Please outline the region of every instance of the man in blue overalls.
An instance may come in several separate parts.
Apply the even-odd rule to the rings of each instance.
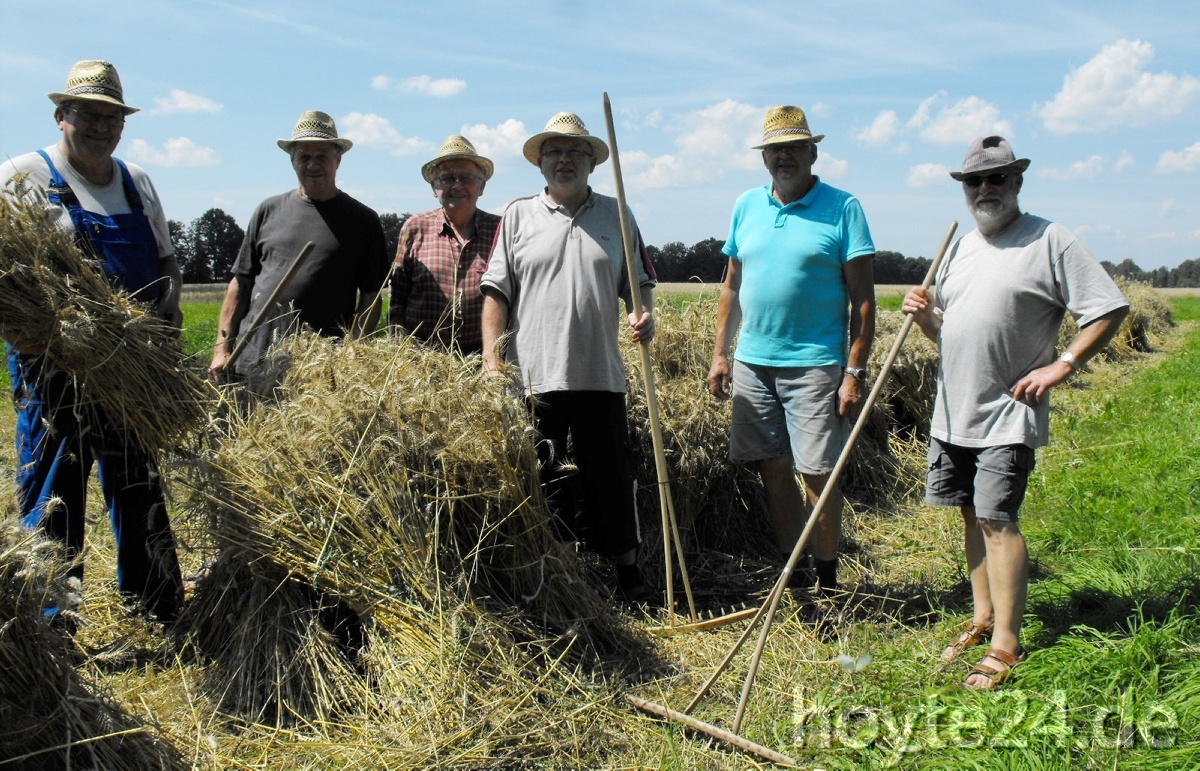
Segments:
[[[71,574],[82,580],[86,485],[95,462],[117,542],[117,587],[132,610],[147,612],[165,626],[173,623],[183,601],[180,571],[156,460],[113,426],[97,408],[78,399],[73,377],[42,356],[48,342],[26,329],[0,329],[6,342],[16,410],[17,486],[23,524],[63,542]],[[96,256],[115,285],[154,307],[163,319],[180,326],[179,293],[181,278],[159,197],[144,170],[113,157],[128,114],[138,111],[125,105],[117,70],[108,62],[89,60],[76,63],[69,72],[65,91],[49,93],[62,138],[56,145],[0,163],[0,188],[6,196],[29,195],[44,203],[51,220],[75,233],[80,247]],[[47,614],[57,619],[60,608],[47,608]]]

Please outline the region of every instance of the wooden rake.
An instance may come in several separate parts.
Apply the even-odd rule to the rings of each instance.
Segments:
[[[648,413],[651,429],[661,509],[667,600],[668,624],[672,625],[674,616],[674,591],[671,546],[672,536],[679,559],[681,574],[689,607],[691,622],[698,620],[671,494],[651,359],[650,341],[643,340],[639,346]],[[628,214],[611,106],[607,91],[602,96],[617,198],[626,269],[635,314],[639,319],[643,312],[640,290],[636,285],[635,245]]]
[[[776,762],[795,764],[794,760],[756,744],[738,735],[760,661],[779,603],[788,584],[791,573],[803,552],[816,521],[838,481],[857,439],[914,322],[913,315],[908,315],[905,319],[823,491],[816,502],[806,524],[779,577],[766,600],[754,615],[741,636],[687,706],[681,713],[628,694],[627,699],[638,708],[653,714],[682,722],[695,729]],[[763,624],[749,667],[731,729],[727,731],[687,716],[703,698],[745,643],[760,620]],[[921,286],[925,290],[931,285],[957,228],[957,222],[952,222]]]

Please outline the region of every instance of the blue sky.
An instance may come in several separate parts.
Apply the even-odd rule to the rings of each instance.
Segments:
[[[73,61],[99,57],[117,64],[129,103],[143,110],[129,119],[118,154],[148,169],[172,218],[188,223],[215,205],[245,224],[257,202],[296,184],[286,156],[276,147],[305,109],[322,109],[355,144],[339,170],[339,186],[379,211],[418,212],[436,205],[419,172],[449,134],[464,133],[497,165],[480,205],[494,211],[543,184],[537,169],[520,156],[520,145],[560,109],[579,113],[594,134],[606,136],[601,97],[607,91],[613,105],[625,189],[648,244],[726,237],[730,207],[741,191],[768,181],[756,150],[763,114],[770,105],[797,104],[808,112],[813,131],[826,134],[817,168],[822,179],[861,198],[878,248],[931,257],[951,220],[970,228],[960,189],[948,176],[975,135],[1002,133],[1032,162],[1021,198],[1022,208],[1073,228],[1100,259],[1169,267],[1200,256],[1200,9],[1195,2],[1010,2],[1005,4],[860,2],[758,3],[552,0],[441,3],[177,0],[172,2],[0,0],[0,154],[9,157],[58,141],[47,92],[61,89]],[[605,163],[593,175],[594,188],[613,193],[612,169]]]

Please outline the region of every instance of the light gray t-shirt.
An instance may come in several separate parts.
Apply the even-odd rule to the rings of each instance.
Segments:
[[[1036,448],[1048,444],[1049,399],[1033,406],[1014,400],[1009,390],[1023,375],[1052,362],[1064,312],[1069,311],[1081,327],[1129,303],[1089,250],[1067,228],[1025,213],[999,235],[987,239],[975,230],[956,242],[937,273],[934,307],[943,314],[939,341],[940,365],[930,434],[943,442],[974,448],[1021,444]]]
[[[130,213],[131,209],[125,195],[122,175],[114,159],[112,179],[107,185],[95,185],[82,178],[69,163],[56,143],[44,149],[78,199],[82,208],[86,211],[108,216]],[[32,195],[45,206],[60,227],[73,233],[74,229],[68,208],[49,203],[43,191],[50,186],[50,171],[45,161],[37,152],[30,152],[0,163],[0,189],[6,194],[17,192],[11,186],[15,177],[20,176],[22,191]],[[141,199],[143,210],[154,232],[160,258],[174,254],[167,218],[157,192],[145,171],[135,164],[125,161],[128,170]]]
[[[627,286],[617,199],[592,192],[573,217],[544,193],[515,200],[505,210],[481,288],[501,294],[509,303],[509,334],[505,359],[519,370],[527,394],[591,390],[625,393],[625,371],[619,348],[620,299]],[[643,250],[637,278],[639,287],[656,284],[647,269]],[[636,244],[642,243],[630,215]]]

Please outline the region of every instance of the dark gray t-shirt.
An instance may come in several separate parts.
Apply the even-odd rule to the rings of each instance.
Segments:
[[[253,285],[250,309],[241,323],[249,324],[256,316],[305,244],[312,240],[316,246],[278,301],[277,312],[271,313],[268,321],[253,333],[235,367],[240,375],[251,374],[272,340],[289,333],[304,323],[322,335],[339,336],[352,324],[360,293],[378,293],[390,267],[383,232],[377,213],[341,191],[333,199],[317,202],[306,200],[295,190],[266,199],[255,211],[232,272],[239,280]]]

